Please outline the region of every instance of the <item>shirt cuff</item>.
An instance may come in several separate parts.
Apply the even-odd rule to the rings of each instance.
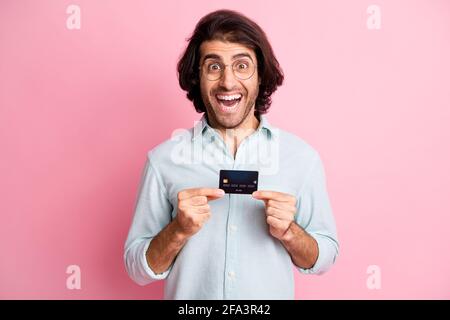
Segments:
[[[318,251],[319,251],[317,260],[311,268],[307,269],[299,267],[298,268],[299,271],[304,274],[320,274],[324,273],[329,270],[334,263],[337,256],[337,249],[333,241],[329,241],[331,240],[325,236],[315,234],[311,233],[310,235],[315,239],[318,245]]]

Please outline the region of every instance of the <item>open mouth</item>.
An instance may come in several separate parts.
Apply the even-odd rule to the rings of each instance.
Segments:
[[[217,94],[215,97],[219,103],[220,109],[224,112],[232,112],[236,110],[238,105],[242,98],[242,94],[226,94],[228,95],[222,94]]]

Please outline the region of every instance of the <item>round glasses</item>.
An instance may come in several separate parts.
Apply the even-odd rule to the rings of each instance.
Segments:
[[[240,59],[242,60],[237,60],[232,63],[231,66],[235,77],[241,80],[246,80],[252,77],[255,72],[256,68],[254,64],[251,60],[247,59]],[[202,67],[199,68],[209,81],[214,81],[218,80],[222,78],[226,67],[230,66],[217,61],[207,61],[203,63]]]

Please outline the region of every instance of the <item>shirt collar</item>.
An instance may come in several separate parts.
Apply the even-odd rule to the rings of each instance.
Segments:
[[[211,130],[215,130],[208,124],[206,112],[204,113],[200,120],[196,122],[194,126],[192,138],[192,140],[195,140],[198,136],[203,135],[206,131]],[[258,127],[256,131],[266,130],[268,132],[268,136],[269,138],[276,137],[277,131],[269,122],[265,115],[259,115],[259,120],[260,122]]]

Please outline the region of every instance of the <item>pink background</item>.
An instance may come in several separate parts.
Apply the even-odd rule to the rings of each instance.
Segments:
[[[298,299],[377,299],[450,298],[450,252],[448,235],[450,220],[450,9],[449,1],[286,1],[282,4],[278,1],[138,1],[25,1],[1,0],[0,12],[0,298],[110,299],[123,298],[151,299],[162,298],[163,282],[140,287],[127,278],[122,259],[124,242],[130,225],[137,190],[147,151],[170,136],[175,128],[190,128],[199,117],[179,87],[176,76],[176,63],[196,22],[205,14],[219,8],[236,9],[254,19],[267,33],[286,75],[285,83],[273,97],[274,102],[268,117],[272,123],[303,138],[320,152],[327,172],[328,186],[340,237],[341,254],[334,268],[323,277],[296,275]],[[81,7],[81,30],[66,29],[66,9],[71,3]],[[73,264],[81,267],[81,290],[66,289],[66,267]],[[381,30],[368,30],[366,7],[375,3],[381,7]],[[366,285],[368,265],[378,265],[381,270],[381,290],[370,290]]]

